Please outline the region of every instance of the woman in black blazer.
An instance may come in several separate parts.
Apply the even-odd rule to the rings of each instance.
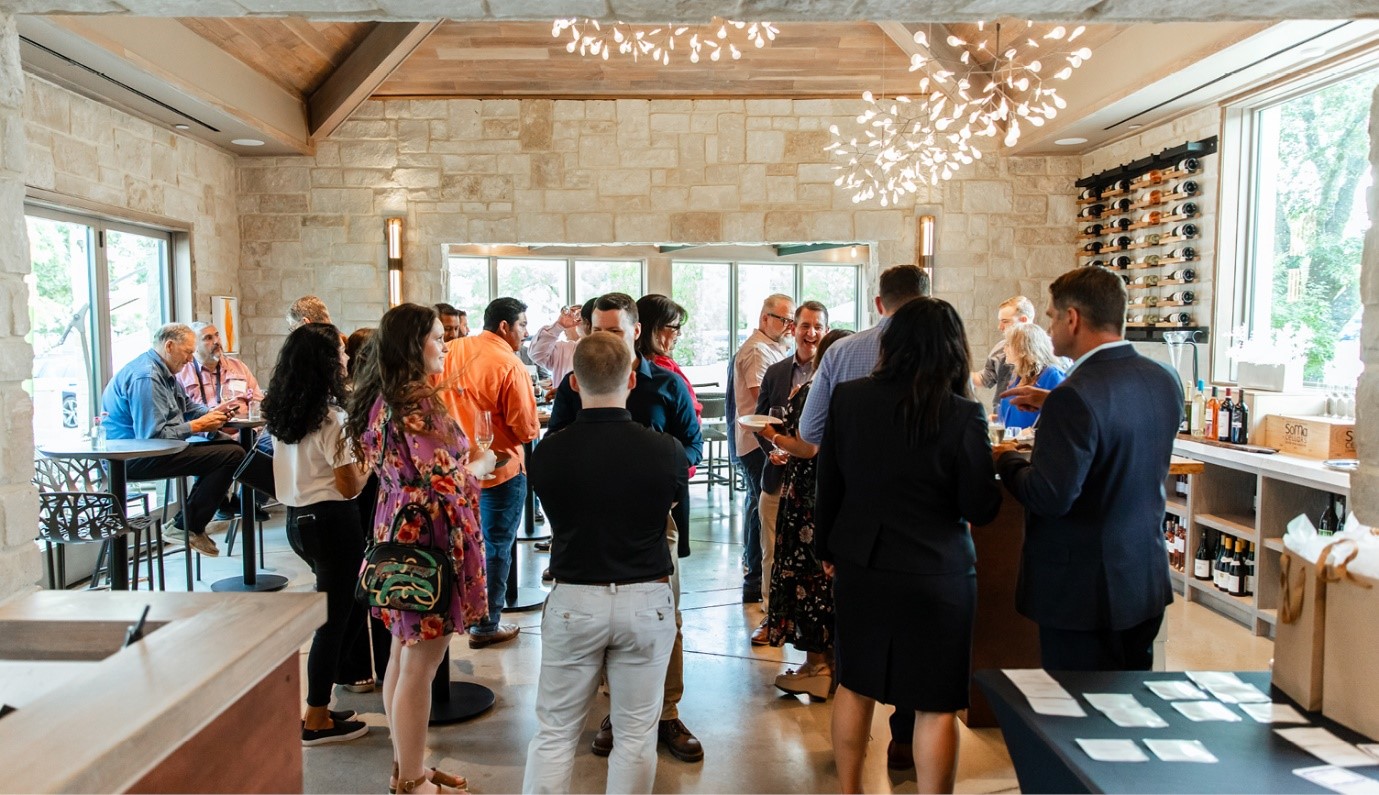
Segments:
[[[882,335],[880,361],[872,376],[839,385],[833,393],[819,454],[815,541],[817,554],[835,576],[837,694],[832,719],[833,744],[843,792],[858,792],[875,702],[916,709],[914,749],[919,792],[952,792],[956,770],[958,739],[955,712],[968,706],[971,642],[976,597],[975,552],[968,525],[990,523],[1000,507],[1001,493],[996,485],[984,406],[970,397],[970,360],[964,327],[954,308],[945,301],[924,297],[900,307]]]

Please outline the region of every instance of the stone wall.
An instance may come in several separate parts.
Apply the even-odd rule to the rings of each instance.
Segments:
[[[192,258],[191,283],[193,317],[181,320],[209,320],[211,295],[237,295],[239,242],[235,198],[235,161],[232,155],[26,74],[24,111],[28,158],[25,174],[29,186],[100,204],[111,216],[131,211],[190,228]]]
[[[1361,462],[1360,471],[1351,475],[1351,500],[1347,503],[1366,524],[1379,527],[1379,421],[1379,347],[1379,224],[1371,223],[1365,238],[1361,270],[1361,294],[1364,307],[1362,326],[1362,358],[1366,366],[1358,385],[1356,414],[1357,452]],[[1372,173],[1379,174],[1379,89],[1375,89],[1369,127],[1371,146],[1370,157]],[[1367,192],[1367,208],[1370,219],[1379,218],[1379,194],[1372,186]]]
[[[0,447],[0,598],[34,586],[39,576],[39,558],[32,543],[37,523],[37,496],[32,484],[32,404],[21,383],[32,374],[32,351],[25,337],[29,329],[26,286],[23,279],[30,269],[22,206],[25,145],[22,109],[24,85],[21,71],[15,22],[13,16],[0,10],[0,434],[5,438]]]
[[[306,292],[323,296],[342,329],[374,324],[386,305],[382,219],[395,214],[407,219],[405,298],[428,303],[443,298],[442,244],[871,242],[873,258],[863,281],[872,291],[879,268],[914,259],[915,206],[941,205],[936,286],[970,320],[974,350],[984,354],[993,342],[995,305],[1016,291],[1040,295],[1049,280],[1073,264],[1073,189],[1079,158],[988,158],[939,188],[925,190],[903,207],[856,204],[832,183],[836,175],[824,150],[829,123],[852,124],[857,104],[830,100],[563,101],[541,100],[398,100],[367,102],[310,156],[239,160],[242,315],[256,348],[248,355],[262,371],[282,341],[284,306]]]

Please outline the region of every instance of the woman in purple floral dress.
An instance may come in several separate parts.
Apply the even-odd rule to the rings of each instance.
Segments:
[[[372,612],[387,625],[393,637],[390,660],[383,684],[383,703],[390,724],[394,753],[395,790],[407,793],[453,792],[465,785],[463,779],[423,767],[429,713],[431,681],[447,649],[450,635],[480,621],[487,613],[485,557],[478,513],[479,488],[476,478],[493,468],[492,452],[470,462],[469,444],[459,424],[445,413],[429,377],[442,371],[444,357],[443,328],[433,308],[404,303],[384,314],[350,400],[349,431],[380,480],[373,527],[375,540],[388,539],[394,518],[404,505],[417,504],[427,509],[436,538],[420,521],[401,525],[395,541],[448,549],[454,561],[455,585],[449,609],[433,615],[376,608]]]

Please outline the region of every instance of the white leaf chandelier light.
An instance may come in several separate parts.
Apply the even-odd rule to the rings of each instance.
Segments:
[[[1031,35],[1032,22],[1027,20],[1017,34],[1010,36],[1009,26],[977,24],[978,39],[970,41],[949,33],[944,43],[958,53],[955,61],[939,58],[930,46],[932,28],[913,33],[914,42],[926,52],[912,56],[909,71],[926,71],[918,85],[918,96],[876,100],[869,91],[862,94],[866,109],[856,118],[863,135],[845,138],[836,125],[829,128],[835,139],[824,148],[845,161],[835,167],[842,172],[835,184],[852,192],[855,204],[880,196],[882,206],[894,205],[903,195],[916,192],[921,181],[935,184],[951,178],[958,168],[982,157],[974,139],[999,137],[1006,147],[1017,144],[1024,124],[1038,128],[1067,106],[1065,101],[1045,79],[1045,65],[1040,56],[1065,63],[1047,79],[1063,81],[1092,56],[1089,48],[1073,46],[1085,29],[1082,25],[1070,31],[1059,25],[1040,36]]]
[[[709,23],[701,25],[635,25],[619,21],[605,25],[592,18],[564,18],[555,20],[552,29],[553,38],[570,37],[565,47],[567,52],[609,60],[612,54],[630,57],[635,62],[647,57],[663,65],[669,65],[672,52],[688,50],[690,63],[698,63],[705,54],[711,62],[718,62],[725,52],[735,61],[743,56],[738,44],[763,48],[778,35],[779,29],[769,22],[745,22],[714,17]]]

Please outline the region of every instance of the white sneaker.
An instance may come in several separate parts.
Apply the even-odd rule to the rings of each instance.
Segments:
[[[188,534],[186,542],[188,546],[203,555],[209,557],[218,557],[219,553],[218,547],[212,539],[204,533],[198,534]]]

